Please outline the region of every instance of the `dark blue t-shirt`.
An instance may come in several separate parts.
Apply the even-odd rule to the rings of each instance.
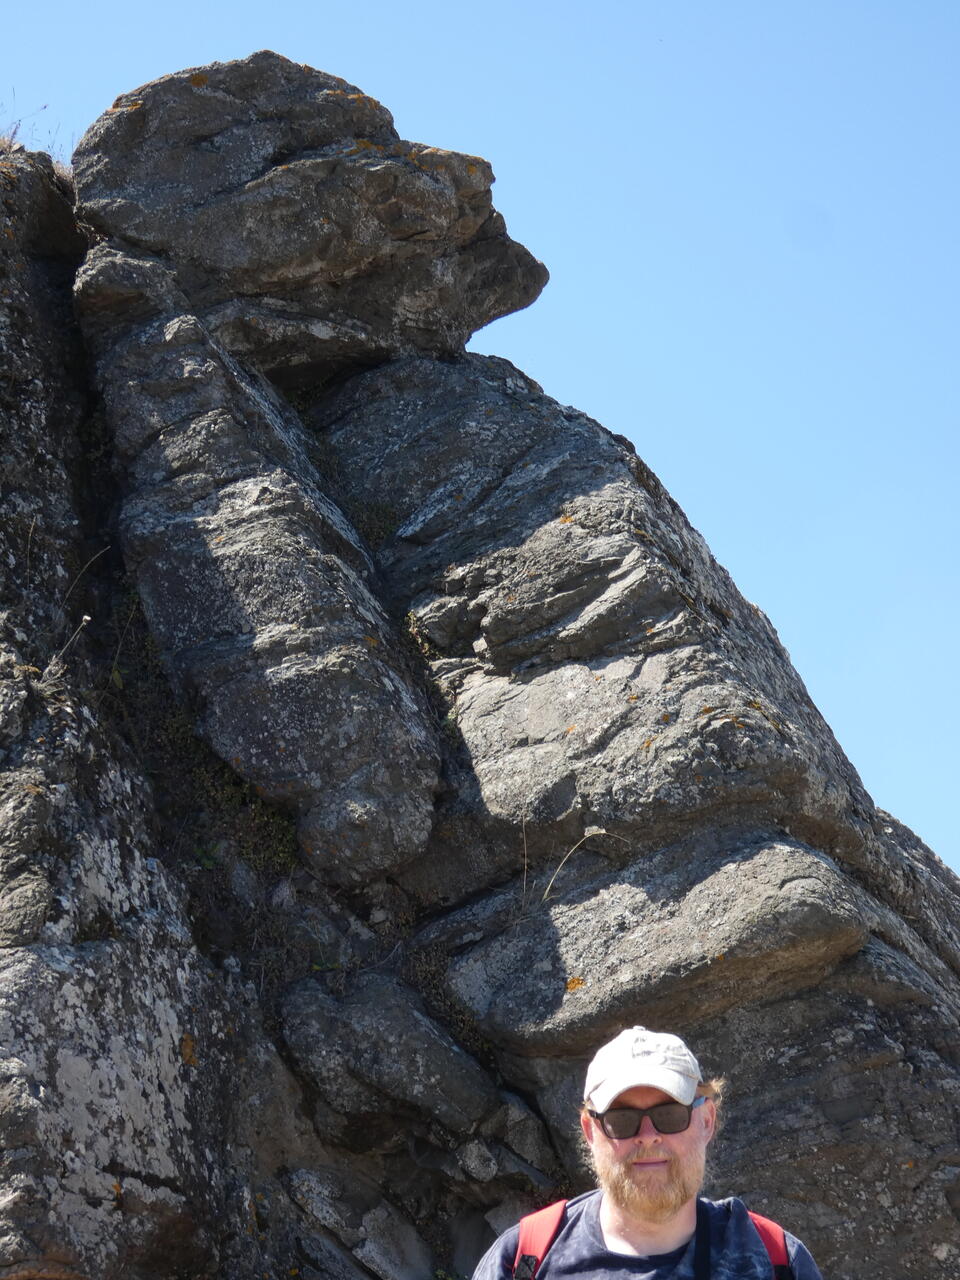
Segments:
[[[646,1257],[611,1252],[604,1243],[599,1218],[601,1191],[593,1191],[569,1201],[559,1230],[538,1271],[536,1280],[582,1280],[585,1275],[594,1280],[694,1280],[694,1240],[671,1253]],[[716,1202],[705,1200],[709,1215],[711,1251],[711,1280],[771,1280],[770,1258],[741,1201],[729,1199]],[[510,1280],[520,1230],[516,1226],[500,1237],[479,1263],[472,1280]],[[807,1248],[792,1235],[785,1233],[788,1255],[795,1280],[823,1280]]]

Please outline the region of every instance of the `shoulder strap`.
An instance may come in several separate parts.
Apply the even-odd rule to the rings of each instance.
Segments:
[[[749,1216],[765,1247],[774,1269],[775,1280],[789,1280],[792,1274],[789,1264],[789,1260],[783,1228],[777,1223],[754,1212],[749,1212]]]
[[[560,1200],[521,1218],[518,1246],[513,1266],[513,1276],[518,1280],[532,1280],[557,1233],[568,1201]]]

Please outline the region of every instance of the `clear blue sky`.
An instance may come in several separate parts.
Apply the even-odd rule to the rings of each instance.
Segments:
[[[403,137],[487,156],[499,177],[494,195],[512,233],[547,263],[553,279],[535,306],[480,333],[471,346],[509,357],[562,402],[576,405],[633,440],[747,595],[769,614],[812,694],[877,802],[912,827],[957,871],[960,865],[954,810],[958,509],[958,131],[960,5],[949,0],[658,0],[460,4],[192,3],[175,0],[146,11],[110,0],[92,7],[54,2],[5,14],[0,70],[0,127],[20,117],[25,141],[68,155],[85,128],[120,93],[170,71],[267,47],[349,79],[390,107]]]

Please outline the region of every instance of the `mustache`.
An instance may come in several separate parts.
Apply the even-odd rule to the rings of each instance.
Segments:
[[[678,1163],[678,1159],[676,1155],[661,1148],[656,1147],[638,1146],[622,1156],[614,1156],[611,1162],[619,1167],[628,1167],[637,1161],[647,1161],[651,1160],[666,1161],[671,1167]]]

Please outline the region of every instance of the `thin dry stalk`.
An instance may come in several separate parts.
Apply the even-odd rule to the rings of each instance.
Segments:
[[[552,887],[564,866],[575,851],[590,838],[602,835],[608,835],[625,843],[630,843],[627,840],[602,828],[589,828],[578,842],[568,850],[556,868],[547,885],[541,898],[541,903],[547,902]]]
[[[88,560],[75,577],[71,583],[61,601],[61,608],[65,604],[70,595],[90,566],[105,553],[110,550],[110,545],[108,544]]]

